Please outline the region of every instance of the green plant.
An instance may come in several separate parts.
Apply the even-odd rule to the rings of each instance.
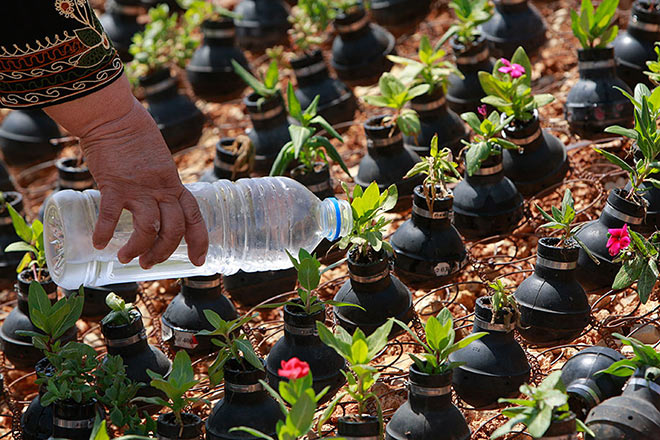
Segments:
[[[401,79],[405,82],[409,82],[415,85],[425,84],[429,86],[428,94],[432,94],[436,89],[446,90],[448,77],[452,73],[463,79],[462,73],[450,62],[444,60],[446,52],[439,47],[433,48],[427,36],[423,35],[420,42],[418,52],[418,60],[398,56],[390,55],[387,57],[396,64],[400,64],[405,66],[404,70],[401,75]]]
[[[458,165],[453,160],[451,150],[448,148],[438,149],[438,137],[436,133],[431,140],[430,155],[422,158],[406,174],[405,178],[409,178],[419,174],[425,174],[426,176],[422,186],[429,212],[433,213],[433,202],[436,198],[438,189],[440,190],[440,198],[448,198],[451,194],[447,187],[447,183],[456,183],[462,178],[456,169]]]
[[[456,351],[466,347],[474,341],[486,335],[488,332],[481,332],[473,333],[455,343],[455,332],[453,326],[453,319],[451,313],[447,308],[443,308],[436,317],[432,316],[428,319],[424,327],[425,333],[425,341],[422,341],[412,329],[406,323],[394,318],[390,318],[410,334],[422,347],[425,351],[421,358],[415,354],[409,353],[409,355],[419,370],[428,374],[443,374],[462,364],[460,362],[449,362],[449,355]]]
[[[192,36],[192,28],[197,24],[181,20],[177,13],[170,14],[169,7],[165,4],[161,4],[149,10],[149,22],[143,31],[134,35],[129,50],[134,59],[127,66],[127,73],[133,82],[162,68],[174,66],[185,67],[199,43],[198,39]]]
[[[245,336],[240,334],[243,326],[257,315],[257,314],[240,317],[230,321],[225,321],[215,312],[211,310],[204,310],[204,314],[209,323],[214,327],[214,330],[203,330],[197,333],[197,335],[206,336],[212,336],[212,343],[220,348],[215,360],[208,368],[208,373],[211,384],[215,386],[223,380],[224,376],[224,366],[228,361],[233,360],[242,368],[247,368],[246,362],[253,367],[260,370],[264,369],[263,364],[255,352],[253,346]]]
[[[143,384],[132,381],[126,374],[126,368],[121,357],[117,355],[108,355],[98,366],[94,374],[97,391],[98,400],[108,411],[109,419],[116,428],[123,431],[127,434],[146,435],[156,431],[156,424],[152,418],[145,413],[144,422],[138,413],[137,407],[132,401]]]
[[[307,363],[300,361],[295,357],[284,364],[295,362],[298,367],[303,367],[307,373],[300,375],[289,376],[289,381],[279,381],[279,393],[273,389],[264,381],[259,381],[279,403],[285,419],[277,422],[276,429],[278,440],[293,440],[305,437],[312,428],[315,411],[319,401],[329,390],[329,386],[324,388],[320,393],[316,394],[313,389],[313,381],[312,374]],[[272,437],[252,428],[243,426],[230,429],[230,432],[243,431],[255,437],[270,440],[274,440]],[[279,370],[278,375],[286,375],[285,371]]]
[[[226,18],[233,19],[240,18],[240,15],[233,12],[221,6],[214,0],[177,0],[177,2],[184,10],[185,8],[184,18],[191,27],[196,27],[206,20],[218,20],[224,17]]]
[[[95,420],[94,426],[91,434],[90,435],[90,440],[110,440],[107,430],[105,419],[104,421],[97,413]],[[114,437],[114,440],[151,440],[154,438],[149,436],[136,435],[132,435],[123,435],[118,437]]]
[[[491,439],[499,438],[512,431],[515,425],[521,423],[527,427],[527,432],[534,438],[542,438],[553,422],[559,422],[574,416],[568,405],[568,396],[564,385],[561,380],[561,371],[555,371],[547,376],[537,388],[527,384],[520,385],[520,392],[529,398],[521,399],[500,398],[499,403],[511,403],[519,406],[503,409],[501,413],[510,419],[492,434]],[[593,432],[580,420],[576,418],[577,431],[588,433],[593,436]]]
[[[510,61],[500,57],[494,67],[491,74],[483,71],[479,72],[479,81],[484,91],[488,96],[482,98],[481,102],[491,105],[507,115],[515,117],[513,122],[526,122],[532,119],[534,110],[554,101],[554,97],[550,94],[531,95],[531,63],[523,47],[518,47]]]
[[[295,47],[300,51],[307,54],[311,49],[319,47],[325,40],[325,32],[335,15],[328,0],[299,0],[297,4],[292,9],[289,18],[289,22],[293,25],[289,32]]]
[[[349,13],[353,9],[358,7],[362,7],[367,11],[370,7],[370,0],[327,0],[331,8],[338,11],[342,11],[344,13]]]
[[[17,268],[17,274],[28,268],[31,270],[34,280],[40,282],[46,281],[50,277],[42,273],[46,267],[46,260],[43,233],[43,225],[41,221],[36,220],[29,226],[24,218],[9,204],[4,204],[10,215],[14,229],[19,238],[24,241],[11,243],[5,248],[5,252],[25,252],[25,253]]]
[[[494,10],[494,4],[489,0],[450,0],[449,7],[453,9],[458,22],[452,25],[443,36],[438,43],[436,47],[441,47],[450,37],[455,36],[457,41],[468,49],[469,49],[480,34],[479,25],[488,21],[492,17]]]
[[[581,230],[584,225],[573,226],[573,223],[576,218],[576,212],[574,206],[574,200],[572,196],[571,191],[567,188],[565,192],[559,209],[553,206],[551,209],[551,214],[548,213],[535,203],[536,208],[547,222],[541,226],[545,228],[561,230],[562,235],[557,245],[559,247],[572,247],[574,241],[578,244],[592,260],[596,264],[601,264],[582,240],[577,237],[577,233]]]
[[[471,112],[461,114],[461,118],[466,121],[476,134],[470,143],[462,139],[462,143],[468,148],[464,160],[467,173],[471,176],[480,168],[483,161],[492,156],[501,154],[500,148],[513,149],[518,149],[518,146],[504,139],[495,137],[506,126],[513,120],[513,115],[506,118],[501,118],[498,112],[494,111],[487,117],[482,122],[475,113]]]
[[[498,279],[494,282],[487,285],[492,291],[492,293],[490,301],[492,313],[492,317],[491,322],[494,323],[499,318],[504,320],[505,325],[517,321],[519,314],[518,306],[514,295],[509,292],[502,279]]]
[[[361,306],[354,304],[344,303],[331,300],[321,300],[314,292],[318,287],[322,273],[329,269],[329,267],[321,271],[319,269],[321,264],[314,255],[309,254],[309,252],[301,248],[297,259],[286,251],[289,258],[297,271],[299,288],[297,290],[298,296],[297,300],[264,305],[262,308],[275,308],[283,306],[297,307],[303,310],[305,314],[311,315],[323,310],[327,304],[338,307],[348,306],[362,308]]]
[[[656,42],[655,45],[654,50],[656,54],[657,60],[646,61],[646,64],[649,70],[644,72],[655,85],[660,84],[660,43]]]
[[[183,350],[177,352],[167,379],[159,374],[147,369],[147,373],[151,379],[150,385],[155,388],[163,392],[167,396],[167,401],[161,397],[136,397],[133,401],[139,401],[169,408],[173,413],[178,424],[183,427],[182,413],[185,407],[191,404],[204,400],[197,397],[187,397],[186,393],[200,381],[194,379],[194,373],[189,355]]]
[[[631,347],[635,356],[629,359],[623,359],[613,363],[606,369],[597,372],[597,375],[604,374],[608,374],[620,377],[629,377],[637,370],[645,369],[645,379],[653,381],[660,378],[660,355],[653,346],[645,344],[634,338],[630,337],[626,337],[617,333],[612,334],[624,344]]]
[[[16,331],[21,336],[31,337],[32,343],[35,348],[42,350],[45,354],[58,352],[61,347],[60,338],[72,327],[81,316],[84,300],[84,291],[82,286],[78,292],[60,299],[53,305],[43,286],[36,281],[32,281],[29,286],[28,299],[29,314],[32,324],[44,333],[29,331]]]
[[[105,300],[106,304],[111,310],[101,321],[102,324],[112,324],[116,326],[126,324],[130,324],[135,318],[140,316],[139,312],[135,306],[131,303],[126,303],[124,299],[112,292],[106,296]]]
[[[236,61],[232,59],[232,65],[237,75],[239,75],[247,85],[251,87],[260,98],[257,102],[258,107],[267,99],[274,97],[280,93],[279,86],[278,62],[273,59],[270,63],[261,81],[254,76]]]
[[[428,84],[422,84],[411,86],[407,86],[399,79],[387,72],[382,74],[379,80],[379,85],[380,95],[365,96],[364,99],[368,104],[384,108],[390,108],[394,110],[394,115],[384,117],[381,124],[386,125],[391,124],[397,126],[404,135],[414,136],[420,131],[421,127],[418,114],[413,110],[409,108],[404,108],[409,101],[416,97],[424,94],[428,92],[430,88]]]
[[[343,142],[342,138],[336,131],[322,116],[317,114],[317,107],[320,96],[316,96],[307,108],[303,111],[300,103],[293,90],[293,86],[289,82],[287,92],[289,114],[301,125],[291,124],[288,129],[292,140],[288,142],[283,146],[275,160],[270,172],[271,176],[284,174],[292,161],[297,160],[303,165],[306,173],[313,173],[318,162],[322,161],[329,164],[328,157],[337,162],[350,177],[350,173],[345,163],[329,139],[316,133],[319,128],[325,130],[330,136]]]
[[[358,327],[352,336],[340,326],[336,326],[334,333],[320,322],[316,322],[319,337],[323,343],[332,348],[348,362],[350,372],[342,371],[347,380],[347,394],[356,401],[358,406],[357,411],[358,416],[366,413],[366,405],[371,400],[375,403],[380,426],[382,432],[383,420],[382,408],[379,398],[372,389],[380,375],[375,367],[368,364],[385,348],[394,321],[389,320],[367,337]],[[338,402],[344,397],[343,392],[333,399],[322,416],[322,420],[327,419],[332,413]],[[319,428],[323,422],[319,421]]]
[[[342,186],[351,205],[353,221],[353,226],[350,232],[339,240],[335,245],[342,249],[348,248],[348,252],[356,252],[356,261],[370,261],[370,251],[378,253],[383,250],[392,255],[393,251],[391,245],[383,239],[383,231],[392,220],[386,220],[383,214],[391,209],[396,205],[398,194],[396,186],[392,185],[381,193],[376,182],[372,182],[364,192],[359,185],[355,186],[351,197],[348,187],[342,182]]]
[[[56,401],[62,401],[71,400],[78,403],[87,403],[93,401],[96,397],[95,379],[94,374],[99,362],[96,358],[97,354],[93,348],[86,344],[75,342],[70,342],[56,352],[44,352],[54,370],[50,377],[40,371],[36,384],[41,385],[46,384],[46,391],[41,398],[41,404],[46,407]]]
[[[571,10],[571,17],[572,31],[584,49],[604,48],[615,39],[618,32],[618,26],[614,25],[614,18],[619,0],[603,0],[595,10],[593,5],[592,0],[582,0],[579,16],[575,10]]]
[[[660,181],[649,176],[660,171],[660,163],[657,159],[660,152],[660,131],[655,124],[660,112],[660,88],[656,88],[652,93],[644,84],[638,84],[635,88],[633,97],[623,90],[619,89],[634,105],[634,116],[635,124],[633,129],[626,128],[619,126],[606,127],[605,132],[622,135],[634,141],[643,157],[635,160],[635,164],[631,166],[615,155],[605,150],[598,148],[593,148],[609,161],[628,173],[631,188],[626,197],[639,203],[644,203],[641,196],[647,189],[644,184],[650,184],[656,187],[660,187]]]
[[[658,266],[660,258],[660,232],[654,232],[648,240],[639,233],[629,230],[625,224],[621,230],[615,229],[609,229],[610,241],[615,233],[622,232],[626,236],[621,239],[616,239],[622,244],[619,249],[613,249],[609,240],[607,246],[611,255],[615,257],[613,262],[622,264],[611,287],[616,290],[627,288],[637,281],[637,292],[642,303],[647,302],[659,276]]]

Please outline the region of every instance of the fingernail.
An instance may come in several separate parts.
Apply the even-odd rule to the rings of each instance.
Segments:
[[[198,257],[192,262],[197,266],[201,266],[205,263],[206,257],[205,255],[202,255]]]

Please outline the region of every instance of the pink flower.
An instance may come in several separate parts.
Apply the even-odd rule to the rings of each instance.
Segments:
[[[508,74],[515,79],[520,77],[526,73],[524,68],[521,64],[512,63],[504,58],[501,58],[500,61],[503,65],[497,70],[502,73]]]
[[[615,256],[622,250],[628,247],[631,241],[629,233],[627,227],[627,223],[622,228],[618,229],[614,228],[608,230],[609,239],[606,245],[611,256]]]
[[[309,364],[305,362],[300,360],[296,356],[286,361],[281,361],[281,367],[278,371],[278,375],[292,380],[300,378],[306,376],[310,372]]]
[[[479,114],[485,117],[487,113],[487,109],[485,104],[478,107],[477,110]]]

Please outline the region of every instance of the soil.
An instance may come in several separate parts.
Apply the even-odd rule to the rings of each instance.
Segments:
[[[570,11],[579,8],[579,0],[532,1],[546,19],[548,27],[548,42],[532,62],[534,93],[552,93],[557,100],[540,109],[541,125],[566,144],[571,169],[563,182],[527,199],[525,207],[526,217],[510,236],[468,243],[469,265],[449,283],[429,289],[412,289],[414,305],[419,318],[412,325],[418,331],[429,316],[446,307],[454,314],[458,338],[470,333],[475,302],[478,297],[489,295],[486,283],[504,277],[515,287],[533,271],[538,239],[549,233],[540,227],[545,221],[533,207],[535,202],[548,212],[552,206],[559,206],[565,189],[570,188],[574,197],[578,223],[598,218],[611,188],[625,186],[627,176],[590,148],[596,145],[623,158],[632,158],[630,144],[615,136],[594,140],[584,139],[571,133],[563,114],[563,106],[568,92],[578,79],[576,48],[580,46],[570,30]],[[660,342],[660,303],[656,290],[646,304],[641,305],[634,290],[628,289],[619,292],[597,292],[588,294],[592,309],[592,322],[581,336],[570,344],[537,350],[522,343],[532,366],[531,382],[537,384],[550,372],[559,368],[580,349],[593,344],[621,348],[611,333],[631,334],[649,344]],[[194,182],[212,165],[217,141],[221,138],[240,135],[251,125],[241,98],[222,104],[195,101],[214,124],[206,127],[198,146],[177,153],[174,158],[184,183]],[[371,363],[382,373],[373,390],[380,396],[386,421],[407,398],[406,384],[408,367],[412,362],[406,353],[422,351],[407,333],[388,343],[387,348]],[[173,354],[161,339],[160,316],[179,289],[176,279],[142,283],[142,295],[136,304],[140,309],[149,340],[173,358]],[[19,371],[4,361],[2,370],[8,397],[0,413],[0,435],[7,436],[12,429],[12,413],[16,423],[22,410],[38,393],[34,372]],[[53,162],[29,168],[10,168],[23,194],[27,214],[36,215],[40,204],[56,184],[57,174]],[[382,109],[361,103],[354,122],[342,125],[345,144],[334,143],[353,176],[366,150],[366,140],[362,124],[370,117],[382,114]],[[415,57],[421,35],[427,35],[434,44],[454,21],[445,1],[436,6],[415,34],[399,37],[396,50],[400,56]],[[282,310],[261,310],[248,329],[248,336],[261,356],[265,356],[282,334]],[[223,394],[222,386],[211,387],[205,373],[214,357],[204,356],[193,360],[193,367],[201,382],[194,387],[191,394],[209,400],[211,405],[198,402],[189,409],[204,419]],[[475,411],[454,396],[454,400],[467,419],[475,440],[485,440],[505,420],[494,411]],[[322,301],[331,299],[348,276],[345,263],[324,273],[318,292]],[[80,339],[96,348],[100,355],[106,351],[98,322],[81,319],[78,323]],[[322,432],[328,436],[336,425],[338,416],[356,413],[357,405],[346,396]],[[16,295],[11,288],[0,291],[0,322],[16,306]],[[345,177],[339,166],[333,162],[330,170],[336,195],[343,197],[339,179]],[[388,230],[388,236],[411,215],[409,211],[386,215],[392,222]],[[624,28],[629,16],[630,2],[622,2],[618,9],[619,25]],[[289,80],[295,81],[293,72],[283,67],[280,72],[282,91]],[[247,54],[252,66],[265,66],[267,57]],[[377,93],[377,86],[355,88],[358,97]],[[76,155],[77,146],[69,145],[62,148],[60,157]],[[506,440],[529,439],[525,434],[509,435]],[[376,407],[372,403],[366,408],[370,414],[376,415]],[[322,48],[329,62],[329,40]],[[185,93],[193,93],[184,80],[182,84]],[[234,0],[221,1],[224,7],[231,7]],[[0,109],[0,118],[7,114],[8,109]],[[103,1],[93,0],[95,6],[102,7]],[[248,308],[239,308],[241,313],[250,312]],[[630,354],[628,347],[623,347],[622,352]],[[285,295],[276,301],[287,300]]]

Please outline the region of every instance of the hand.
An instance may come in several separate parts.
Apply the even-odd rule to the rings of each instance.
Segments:
[[[139,256],[140,266],[145,269],[166,260],[178,246],[184,236],[188,247],[188,256],[193,264],[200,266],[204,263],[208,246],[208,235],[206,226],[195,199],[180,181],[175,164],[156,124],[143,106],[132,96],[126,77],[122,78],[94,93],[70,102],[45,108],[48,114],[70,132],[80,138],[87,165],[101,193],[100,210],[93,237],[93,243],[96,248],[103,249],[111,239],[123,208],[133,213],[134,231],[127,243],[118,251],[118,260],[124,264]]]

